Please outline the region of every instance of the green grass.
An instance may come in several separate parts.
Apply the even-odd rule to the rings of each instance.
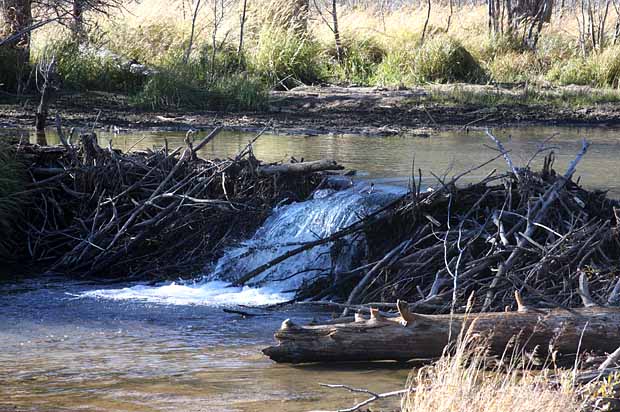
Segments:
[[[331,80],[340,83],[349,83],[360,85],[367,85],[372,83],[372,79],[376,72],[378,66],[386,56],[386,52],[374,37],[354,37],[354,35],[348,35],[342,38],[342,62],[338,63],[336,53],[335,46],[331,45],[325,45],[328,54],[333,62],[328,69]]]
[[[257,75],[266,79],[274,87],[293,87],[302,84],[311,84],[319,82],[325,77],[325,70],[324,66],[326,55],[317,42],[308,35],[300,34],[294,27],[284,28],[271,24],[266,24],[260,31],[258,43],[254,52],[250,56],[250,68]]]
[[[69,40],[63,40],[44,48],[42,55],[55,55],[59,74],[63,80],[64,89],[75,90],[94,90],[112,92],[132,93],[141,88],[145,81],[145,77],[140,74],[132,73],[128,64],[124,61],[109,53],[104,52],[95,45],[88,47],[82,47],[76,43]]]
[[[496,89],[487,88],[480,90],[457,85],[446,89],[440,89],[434,88],[430,90],[429,96],[412,103],[430,102],[440,104],[491,107],[502,105],[506,106],[519,105],[526,105],[549,106],[574,109],[601,104],[620,103],[620,91],[609,88],[602,89],[582,88],[569,89],[565,88],[543,88],[535,86],[521,87],[513,89],[496,88]]]
[[[620,47],[611,46],[583,57],[573,39],[559,32],[544,33],[536,50],[527,50],[519,39],[508,36],[488,37],[486,29],[449,36],[440,28],[430,28],[422,44],[419,32],[407,29],[390,36],[363,29],[348,31],[345,24],[342,33],[343,59],[338,63],[333,42],[313,31],[305,32],[289,21],[292,10],[278,11],[267,14],[248,27],[245,51],[239,56],[235,39],[231,38],[218,45],[214,54],[209,36],[197,36],[189,61],[183,61],[189,33],[171,23],[164,21],[142,25],[131,30],[121,26],[102,34],[92,34],[90,45],[85,48],[61,38],[39,50],[40,55],[56,54],[64,91],[103,91],[127,95],[134,106],[148,109],[259,110],[267,107],[269,90],[289,88],[304,84],[330,83],[367,86],[412,86],[439,83],[468,83],[472,84],[499,83],[529,84],[528,93],[471,93],[464,91],[434,97],[447,102],[491,104],[548,104],[559,105],[593,104],[617,101],[616,93],[611,90],[600,90],[589,95],[581,92],[549,93],[538,86],[585,85],[602,88],[618,88],[620,84]],[[149,75],[132,73],[127,62],[134,60],[152,69]],[[15,81],[2,66],[7,60],[0,58],[0,82]]]
[[[198,59],[192,59],[185,64],[181,53],[172,53],[158,66],[154,68],[155,73],[149,77],[142,89],[132,95],[129,101],[135,106],[148,109],[177,109],[186,108],[190,109],[238,111],[245,110],[260,110],[266,106],[268,98],[266,81],[246,72],[242,72],[239,68],[243,61],[229,51],[217,52],[213,61],[211,49],[203,50]]]
[[[447,83],[458,82],[477,83],[484,82],[487,76],[479,63],[467,49],[458,41],[448,36],[442,35],[437,35],[428,39],[421,45],[414,43],[405,43],[398,46],[389,51],[383,61],[378,65],[376,74],[374,78],[377,85],[403,85],[408,86],[427,83]]]
[[[23,192],[25,187],[25,172],[23,166],[15,157],[15,152],[11,150],[9,145],[0,140],[0,232],[2,235],[0,238],[0,259],[4,261],[13,260],[16,242],[16,226],[24,208],[25,197],[19,193]]]

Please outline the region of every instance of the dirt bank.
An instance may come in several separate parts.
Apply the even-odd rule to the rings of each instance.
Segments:
[[[61,97],[55,105],[67,126],[92,126],[96,121],[99,125],[133,129],[150,129],[175,130],[193,128],[209,128],[217,124],[236,129],[247,130],[260,129],[270,124],[281,134],[322,134],[326,133],[380,135],[403,134],[427,134],[434,129],[469,128],[542,124],[549,125],[620,125],[620,99],[615,93],[580,87],[534,89],[523,86],[512,87],[457,85],[442,86],[436,85],[412,89],[394,90],[365,87],[303,87],[288,91],[272,92],[268,110],[264,112],[230,113],[195,111],[147,111],[130,107],[126,97],[104,93],[68,94]],[[0,104],[0,127],[32,127],[35,101],[35,96],[19,104],[14,102]]]

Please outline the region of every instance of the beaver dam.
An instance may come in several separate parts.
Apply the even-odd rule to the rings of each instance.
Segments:
[[[585,189],[576,175],[580,162],[588,156],[589,145],[585,141],[565,170],[555,170],[555,152],[542,142],[534,157],[544,158],[541,167],[515,164],[510,153],[491,135],[498,152],[486,162],[452,176],[432,174],[434,181],[424,180],[425,172],[414,167],[408,187],[395,188],[354,178],[332,159],[292,159],[286,162],[263,162],[255,157],[253,147],[262,135],[257,135],[237,153],[217,160],[199,157],[201,147],[217,138],[217,131],[202,139],[187,138],[181,147],[172,149],[165,141],[157,148],[123,152],[90,133],[61,139],[61,145],[41,147],[17,140],[3,150],[19,163],[21,186],[4,197],[20,207],[2,219],[11,221],[11,241],[4,253],[16,266],[28,262],[29,270],[109,283],[110,287],[94,290],[72,289],[71,295],[80,302],[93,297],[112,302],[132,299],[147,303],[202,303],[225,307],[227,315],[242,316],[248,323],[289,318],[276,333],[277,344],[263,350],[278,362],[354,361],[427,359],[441,356],[443,349],[464,327],[482,335],[491,330],[490,350],[500,353],[520,334],[524,349],[546,353],[551,341],[553,352],[568,355],[581,351],[611,353],[618,347],[620,312],[615,307],[620,298],[620,203],[601,190]],[[505,159],[507,172],[484,170],[490,161]],[[615,372],[613,359],[605,364],[605,376]],[[186,279],[169,284],[155,282],[178,278],[181,273]],[[116,286],[128,280],[139,280],[144,283]],[[176,339],[182,341],[189,332],[183,331]],[[325,309],[335,318],[326,320]],[[309,322],[314,314],[321,320]]]

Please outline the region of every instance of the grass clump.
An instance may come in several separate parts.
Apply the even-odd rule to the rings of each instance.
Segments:
[[[598,68],[593,59],[588,59],[580,57],[575,57],[564,61],[559,61],[551,67],[546,76],[547,80],[560,85],[588,85],[595,86],[598,82]]]
[[[553,371],[547,369],[532,371],[526,366],[521,366],[517,360],[504,360],[508,365],[492,367],[489,363],[484,345],[477,340],[465,337],[453,354],[446,354],[434,364],[420,369],[410,377],[408,386],[413,389],[402,399],[402,412],[506,412],[510,411],[529,412],[581,412],[579,396],[568,378],[560,380],[559,385],[553,385],[548,378]]]
[[[425,42],[422,47],[418,50],[414,65],[415,69],[414,71],[419,82],[437,82],[441,83],[458,82],[463,82],[478,83],[484,80],[484,72],[476,59],[456,40],[447,36],[436,36]]]
[[[544,73],[544,69],[542,64],[535,53],[531,52],[507,52],[507,53],[496,56],[489,66],[490,77],[497,82],[510,83],[514,83],[532,81],[536,79]]]
[[[26,184],[24,167],[20,161],[16,158],[15,152],[7,143],[0,141],[0,232],[3,234],[0,238],[0,258],[4,261],[13,260],[15,257],[15,247],[17,243],[16,234],[16,227],[20,217],[24,208],[25,197],[22,193],[25,189]]]
[[[363,85],[370,84],[378,66],[386,56],[386,52],[376,39],[372,37],[362,37],[358,38],[357,35],[348,35],[342,39],[342,61],[338,64],[335,47],[330,47],[328,50],[329,55],[335,63],[331,68],[331,74],[337,82]]]
[[[324,56],[317,42],[307,35],[299,32],[293,27],[289,28],[280,27],[274,24],[266,24],[261,30],[255,52],[251,57],[250,67],[254,72],[263,77],[275,86],[279,85],[287,88],[296,86],[300,84],[311,84],[319,82],[324,79],[325,70],[323,64]]]
[[[595,57],[599,71],[598,80],[599,86],[604,86],[616,88],[620,88],[620,46],[613,46],[605,49],[600,55]]]
[[[484,71],[476,59],[456,40],[448,36],[436,35],[426,41],[412,50],[408,47],[399,47],[391,50],[379,66],[377,70],[376,79],[377,83],[385,85],[409,85],[433,82],[440,83],[461,82],[478,83],[484,81],[486,77]]]
[[[130,93],[140,89],[146,79],[142,73],[136,73],[132,71],[128,60],[124,61],[118,56],[95,45],[82,46],[72,40],[63,40],[44,49],[43,54],[56,56],[58,72],[62,79],[64,87],[71,90],[96,90],[101,91]]]

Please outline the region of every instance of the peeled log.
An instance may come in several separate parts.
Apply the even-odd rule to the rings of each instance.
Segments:
[[[291,174],[303,174],[331,170],[341,170],[345,168],[333,160],[319,160],[317,161],[302,162],[294,163],[259,166],[257,170],[259,175]]]
[[[463,327],[470,328],[472,333],[488,337],[491,352],[501,355],[515,337],[520,348],[531,350],[538,346],[544,352],[550,345],[561,354],[573,354],[579,351],[613,352],[620,343],[620,308],[589,307],[570,311],[562,309],[545,310],[533,309],[523,312],[502,312],[461,315],[444,315],[423,315],[409,313],[407,322],[402,318],[377,318],[355,322],[327,325],[299,326],[289,321],[284,322],[281,329],[274,334],[279,345],[266,348],[262,351],[275,362],[296,363],[338,361],[361,361],[426,359],[439,357],[450,340],[455,341]]]

